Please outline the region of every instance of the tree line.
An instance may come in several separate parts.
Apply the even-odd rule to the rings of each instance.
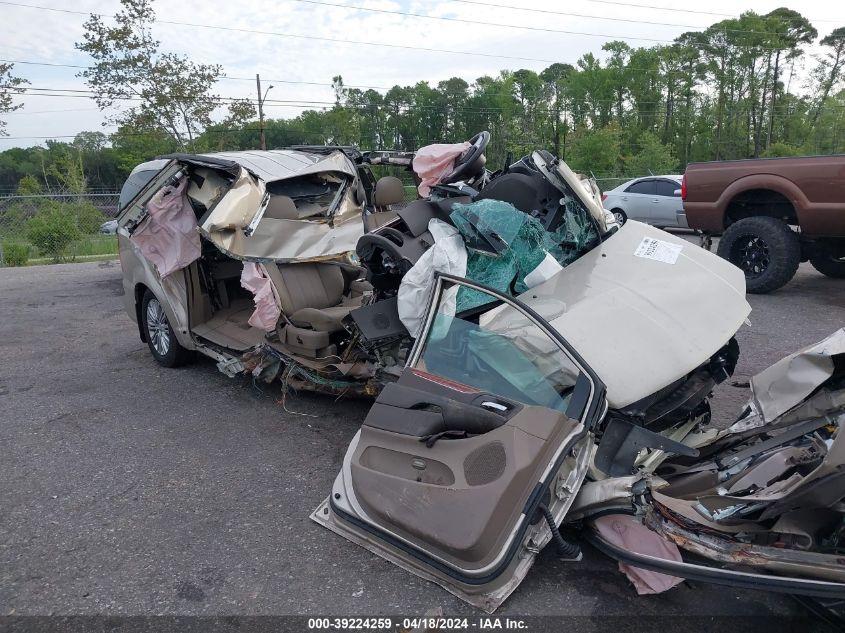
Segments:
[[[542,147],[565,159],[574,169],[604,177],[676,171],[693,161],[845,152],[845,26],[822,34],[798,11],[780,8],[763,15],[749,11],[736,18],[719,21],[703,31],[686,32],[667,45],[633,47],[622,41],[607,41],[600,56],[586,52],[574,64],[553,63],[539,73],[529,69],[507,70],[469,82],[460,78],[393,87],[385,91],[347,87],[340,75],[332,78],[334,101],[313,107],[292,118],[268,118],[265,123],[268,148],[299,144],[354,144],[362,148],[412,150],[429,143],[465,140],[485,128],[493,134],[487,160],[496,168],[511,154],[517,157]],[[96,132],[83,132],[71,143],[48,142],[46,148],[12,149],[0,154],[0,189],[11,189],[27,174],[41,181],[46,189],[59,184],[49,165],[76,153],[88,186],[117,187],[133,165],[157,155],[179,150],[195,152],[258,148],[260,131],[252,101],[222,98],[213,91],[223,72],[221,66],[200,64],[164,51],[151,34],[155,19],[151,0],[121,0],[122,10],[107,24],[101,16],[90,16],[78,48],[93,58],[90,67],[80,73],[99,106],[119,128],[109,136]],[[3,85],[13,86],[12,67],[5,67]],[[806,52],[816,42],[821,52]]]

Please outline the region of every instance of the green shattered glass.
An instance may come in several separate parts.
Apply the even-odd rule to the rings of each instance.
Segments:
[[[524,277],[537,267],[548,251],[563,267],[576,259],[599,237],[597,231],[577,200],[567,200],[564,221],[556,231],[549,233],[537,219],[517,209],[508,202],[488,199],[466,204],[455,204],[450,217],[464,238],[468,250],[467,271],[466,277],[509,295],[520,294],[528,289],[524,282]],[[462,286],[457,296],[457,313],[489,303],[491,296]],[[506,246],[499,254],[482,248],[485,244],[484,236],[492,234]]]

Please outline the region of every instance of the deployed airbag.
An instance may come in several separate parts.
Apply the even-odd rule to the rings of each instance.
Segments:
[[[613,545],[638,554],[643,554],[671,561],[682,562],[682,557],[676,544],[669,541],[647,527],[638,519],[632,516],[621,514],[600,516],[593,521],[593,525],[601,538]],[[631,581],[639,595],[662,593],[683,582],[684,579],[636,567],[620,562],[618,567]]]
[[[421,180],[418,191],[422,197],[429,197],[431,186],[439,183],[443,177],[450,173],[454,168],[456,159],[468,150],[471,146],[469,142],[453,144],[433,144],[420,148],[416,153],[412,164],[415,172]]]
[[[403,278],[398,291],[398,311],[400,319],[412,336],[416,338],[419,333],[428,302],[428,295],[433,285],[435,272],[447,273],[459,277],[465,277],[467,265],[467,252],[460,234],[457,229],[438,219],[432,219],[429,223],[429,230],[436,243],[424,252]],[[454,297],[446,307],[454,315]]]
[[[248,322],[251,326],[268,332],[275,330],[279,318],[281,314],[281,301],[275,289],[263,264],[258,264],[245,261],[241,277],[241,286],[254,294],[255,309]]]
[[[129,238],[139,249],[146,259],[153,263],[160,277],[164,278],[173,272],[184,268],[201,256],[201,246],[196,217],[186,195],[187,179],[183,179],[176,187],[169,186],[162,189],[149,200],[146,206],[148,217]]]

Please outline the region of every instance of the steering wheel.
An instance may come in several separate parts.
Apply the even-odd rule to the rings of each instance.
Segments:
[[[455,182],[476,174],[467,173],[483,155],[490,140],[491,136],[488,131],[482,131],[470,139],[471,147],[466,150],[456,161],[452,172],[441,179],[441,183],[446,184]]]

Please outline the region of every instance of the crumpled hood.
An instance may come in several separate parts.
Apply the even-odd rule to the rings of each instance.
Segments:
[[[621,408],[657,391],[701,365],[731,339],[752,310],[745,298],[745,281],[741,271],[728,262],[694,244],[639,222],[628,221],[620,230],[547,281],[518,297],[534,309],[574,347],[605,383],[610,408]]]

